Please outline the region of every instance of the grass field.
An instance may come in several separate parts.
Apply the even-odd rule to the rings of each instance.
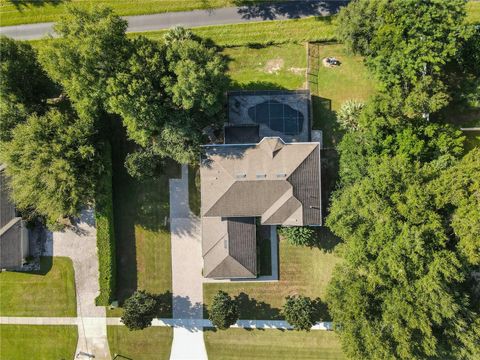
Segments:
[[[254,49],[247,47],[237,47],[224,49],[223,53],[230,59],[228,74],[232,81],[231,89],[298,89],[306,87],[306,50],[305,45],[299,44],[285,44],[281,45],[275,45]]]
[[[74,359],[77,342],[77,326],[48,326],[40,325],[36,326],[24,325],[6,325],[4,324],[0,326],[0,358],[6,360],[19,360],[24,359],[47,360]]]
[[[338,142],[341,137],[341,132],[338,127],[336,119],[336,112],[346,100],[353,99],[364,101],[368,99],[376,90],[376,81],[365,66],[362,57],[353,55],[348,53],[343,44],[320,44],[311,46],[310,64],[312,69],[318,69],[318,75],[309,78],[312,95],[313,115],[313,128],[322,130],[324,142],[327,147],[334,146]],[[326,57],[335,57],[341,61],[341,65],[337,67],[324,67],[321,60]]]
[[[172,328],[168,327],[152,327],[138,331],[131,331],[123,326],[107,326],[107,333],[111,355],[117,354],[121,355],[120,359],[149,360],[165,360],[169,359],[173,334]]]
[[[201,37],[211,39],[218,45],[223,47],[244,46],[248,46],[252,47],[286,43],[304,43],[308,41],[326,41],[335,39],[335,25],[334,18],[330,17],[307,17],[309,18],[287,20],[254,22],[239,24],[209,26],[205,27],[192,28],[193,32]],[[160,31],[152,31],[140,33],[132,33],[131,36],[141,34],[149,38],[161,40],[166,30]]]
[[[292,331],[266,330],[229,329],[225,331],[216,331],[208,330],[204,332],[204,338],[209,359],[213,360],[217,359],[220,360],[267,359],[283,360],[298,359],[305,360],[309,359],[322,360],[339,360],[344,358],[340,345],[338,337],[335,332],[319,331],[312,331],[308,333]]]
[[[78,6],[89,7],[95,4],[99,4],[113,8],[120,15],[135,15],[182,11],[186,11],[200,9],[209,9],[230,6],[237,4],[252,4],[262,2],[259,0],[0,0],[0,18],[2,26],[32,23],[56,21],[59,17],[65,13],[67,3]]]
[[[466,4],[467,14],[467,22],[472,23],[480,23],[480,2],[476,1],[470,1]]]
[[[4,272],[0,273],[0,316],[29,316],[72,317],[76,317],[76,301],[73,264],[69,258],[59,257],[43,257],[41,260],[41,270],[38,272],[24,273],[20,272]]]
[[[117,297],[120,304],[137,289],[145,290],[154,294],[165,295],[165,301],[171,303],[171,273],[170,234],[167,221],[169,214],[169,189],[168,178],[178,176],[178,165],[169,163],[157,177],[143,181],[135,180],[128,175],[124,166],[124,161],[127,151],[132,151],[132,144],[127,141],[123,129],[116,129],[112,138],[113,168],[113,189],[114,219],[116,239],[117,265]],[[122,313],[120,309],[108,312],[110,316],[118,316]],[[170,317],[171,313],[163,313],[161,317]]]
[[[285,240],[280,240],[279,252],[280,280],[276,282],[244,282],[214,283],[204,284],[204,304],[208,307],[218,290],[222,290],[237,298],[240,309],[240,319],[283,319],[280,310],[284,303],[285,297],[289,295],[300,294],[314,298],[318,297],[324,301],[326,287],[330,279],[333,268],[339,262],[339,258],[332,253],[325,252],[320,249],[288,245]],[[323,320],[327,320],[327,315],[323,313]]]

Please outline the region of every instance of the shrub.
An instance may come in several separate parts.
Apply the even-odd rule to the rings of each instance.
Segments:
[[[209,311],[209,318],[216,327],[220,329],[228,329],[232,325],[238,320],[239,314],[238,307],[235,301],[226,293],[222,291],[218,291],[218,293],[214,296],[212,305]]]
[[[120,321],[125,324],[129,330],[141,330],[150,326],[158,311],[159,303],[156,296],[148,293],[143,290],[133,292],[133,295],[124,302],[124,313]]]
[[[281,236],[285,237],[288,242],[293,245],[309,246],[312,247],[317,245],[317,240],[315,236],[315,232],[312,228],[306,227],[299,227],[294,226],[290,227],[281,227],[278,231]]]
[[[348,131],[354,131],[358,130],[359,126],[358,121],[360,114],[362,110],[365,106],[365,104],[356,100],[348,100],[343,103],[337,115],[338,121],[341,128]]]
[[[316,307],[315,302],[310,299],[309,297],[305,297],[300,295],[301,296],[290,296],[286,297],[286,302],[283,307],[283,314],[288,322],[293,326],[295,330],[301,330],[310,331],[311,327],[315,324],[316,320]]]
[[[99,178],[96,191],[95,217],[96,219],[98,256],[99,266],[99,277],[100,293],[96,300],[96,305],[103,306],[109,305],[113,301],[116,290],[116,258],[115,247],[114,224],[113,210],[112,187],[112,173],[111,150],[110,144],[106,142],[103,154],[103,172]]]

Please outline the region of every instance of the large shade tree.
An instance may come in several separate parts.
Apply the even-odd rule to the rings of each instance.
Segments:
[[[44,216],[51,225],[64,217],[77,215],[82,206],[93,201],[94,193],[94,185],[97,172],[95,149],[92,145],[91,130],[90,124],[79,120],[72,114],[53,109],[41,116],[34,114],[29,116],[26,122],[17,125],[12,132],[11,141],[0,143],[0,162],[5,163],[7,174],[10,179],[11,195],[18,208],[36,215]]]
[[[462,47],[464,40],[473,35],[473,30],[465,26],[465,0],[444,1],[440,0],[428,0],[419,2],[415,0],[374,0],[357,0],[341,10],[339,18],[339,36],[351,50],[366,56],[366,62],[387,89],[398,88],[405,100],[405,113],[412,116],[422,113],[428,113],[436,111],[447,105],[450,98],[450,94],[446,82],[447,74],[445,70],[448,63],[454,59]]]

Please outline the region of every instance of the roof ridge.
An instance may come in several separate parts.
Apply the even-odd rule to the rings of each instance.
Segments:
[[[251,273],[252,272],[243,265],[235,258],[229,253],[228,253],[226,257],[214,268],[207,274],[204,274],[204,276],[208,276],[208,274],[212,273],[219,267],[229,258],[230,258],[235,261],[236,265],[237,263],[238,265],[249,273]]]
[[[293,195],[293,188],[292,184],[289,183],[290,187],[264,212],[261,216],[261,221],[262,223],[267,220],[281,208]]]
[[[284,206],[291,200],[297,201],[295,202],[298,203],[298,207],[296,207],[295,211],[290,214],[280,222],[282,223],[277,225],[279,225],[283,224],[287,220],[294,214],[294,212],[303,207],[303,205],[292,193],[292,196],[287,199],[278,209],[267,218],[264,221],[262,218],[262,224],[269,225],[274,225],[268,223],[270,219],[276,215],[279,211],[281,211]]]
[[[225,239],[225,237],[228,237],[228,232],[226,233],[219,238],[220,239],[216,241],[210,248],[207,252],[202,255],[204,257],[208,255],[217,245],[219,242]]]
[[[23,219],[20,217],[16,217],[12,219],[0,229],[0,236],[4,235],[9,230],[17,223]]]

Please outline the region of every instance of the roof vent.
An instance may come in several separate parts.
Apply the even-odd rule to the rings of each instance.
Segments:
[[[277,178],[284,178],[288,175],[285,173],[279,173],[275,176],[277,176]]]
[[[242,179],[246,178],[246,174],[244,173],[238,173],[240,174],[236,174],[236,178],[238,179]]]
[[[258,173],[260,174],[256,174],[256,178],[259,179],[266,178],[266,174],[262,174]]]

